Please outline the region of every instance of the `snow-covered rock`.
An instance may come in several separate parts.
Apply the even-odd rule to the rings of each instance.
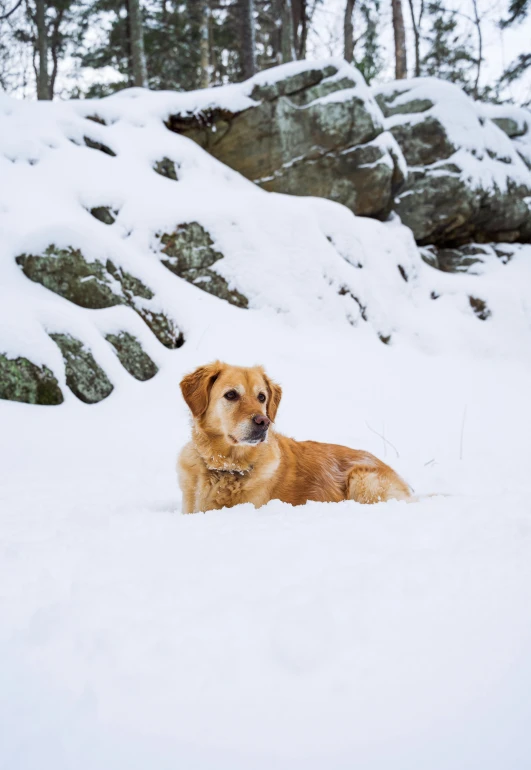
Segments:
[[[527,348],[530,328],[526,289],[530,282],[531,261],[528,247],[512,248],[510,261],[489,252],[475,275],[447,276],[431,253],[420,254],[410,230],[393,217],[385,223],[354,215],[347,207],[325,199],[268,193],[218,161],[191,140],[167,129],[169,117],[214,103],[222,89],[210,89],[201,94],[154,93],[133,88],[102,100],[59,103],[23,102],[0,96],[0,397],[36,403],[57,403],[75,396],[87,403],[116,398],[123,388],[141,387],[197,341],[213,323],[231,339],[257,323],[263,336],[269,323],[352,334],[352,355],[363,336],[391,345],[410,344],[431,349],[519,352]],[[245,102],[239,86],[224,96],[235,110]]]
[[[394,195],[403,185],[405,170],[403,157],[392,136],[383,130],[383,116],[359,72],[341,59],[322,62],[297,62],[270,69],[241,84],[215,89],[214,105],[198,95],[196,103],[172,114],[166,122],[170,129],[192,139],[217,158],[267,190],[298,195],[315,195],[345,204],[356,214],[384,217],[390,212]]]
[[[513,141],[514,146],[530,170],[531,170],[531,111],[527,108],[510,105],[482,104],[478,106],[481,114],[486,118],[490,119],[510,137]]]
[[[520,118],[517,124],[519,136],[514,142],[491,118],[497,115],[496,110],[474,102],[457,86],[430,77],[395,82],[375,87],[373,92],[386,117],[385,125],[400,145],[408,165],[408,179],[406,187],[397,197],[394,208],[404,223],[410,227],[421,244],[458,245],[474,240],[485,241],[529,241],[531,237],[531,172],[524,147],[529,147],[528,124]]]

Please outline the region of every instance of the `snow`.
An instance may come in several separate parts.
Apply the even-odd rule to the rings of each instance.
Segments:
[[[168,132],[160,118],[188,95],[155,95],[134,89],[95,103],[37,104],[0,100],[0,352],[49,364],[60,380],[66,400],[59,408],[0,402],[0,766],[13,770],[94,770],[102,767],[215,769],[361,767],[371,770],[455,770],[467,768],[527,770],[531,762],[527,727],[531,719],[531,528],[528,442],[531,429],[530,302],[531,246],[506,245],[507,265],[492,252],[475,274],[443,274],[424,264],[410,232],[396,217],[385,223],[362,219],[330,201],[267,194],[211,158],[191,141]],[[185,372],[216,358],[243,365],[261,363],[285,389],[276,428],[297,438],[336,442],[374,452],[400,472],[423,498],[417,504],[312,504],[297,509],[275,501],[257,511],[249,506],[183,517],[174,462],[191,429],[177,383]],[[166,350],[129,307],[87,311],[27,280],[13,259],[23,252],[39,253],[50,244],[80,248],[88,259],[109,257],[152,287],[156,301],[183,329],[187,342],[177,351]],[[171,274],[160,262],[159,234],[191,220],[202,223],[225,258],[214,267],[250,299],[250,310],[235,308]],[[78,401],[65,386],[62,356],[45,331],[71,331],[91,348],[115,387],[108,399],[92,407]],[[103,336],[121,329],[135,334],[161,371],[142,384],[126,374]],[[100,204],[119,210],[115,224],[106,227],[86,211]],[[164,156],[176,162],[178,183],[161,177],[151,169]],[[486,322],[475,317],[467,297],[483,298],[493,314]],[[114,158],[82,145],[85,134],[116,151]],[[95,112],[115,122],[102,127],[82,117]]]
[[[518,131],[518,135],[511,138],[516,149],[530,170],[531,168],[531,111],[526,108],[513,105],[503,104],[505,105],[483,104],[480,109],[482,114],[486,117],[492,120],[499,119],[509,119],[515,122]]]
[[[430,100],[434,106],[419,113],[409,112],[393,114],[383,122],[387,130],[397,125],[423,122],[428,116],[438,120],[444,128],[450,142],[456,149],[455,153],[441,162],[444,166],[453,162],[459,167],[464,178],[476,186],[485,190],[506,190],[509,182],[521,183],[531,187],[531,172],[518,151],[518,147],[490,118],[501,116],[493,105],[485,105],[475,102],[454,84],[430,77],[403,80],[376,86],[372,89],[372,93],[385,95],[393,108],[406,105],[413,100]],[[503,107],[503,115],[510,113]],[[518,120],[522,121],[524,115],[520,114]],[[520,113],[529,112],[521,108]],[[437,169],[435,164],[430,169]]]
[[[429,356],[414,350],[397,352],[376,342],[323,332],[310,335],[266,320],[260,337],[256,327],[215,328],[187,342],[172,370],[94,407],[71,402],[55,410],[1,402],[0,644],[3,687],[0,691],[0,754],[6,767],[53,769],[110,767],[285,768],[353,767],[419,769],[528,767],[531,669],[531,517],[528,476],[531,377],[528,365]],[[411,505],[310,504],[299,509],[275,502],[257,512],[249,506],[187,517],[181,515],[173,461],[188,432],[188,420],[176,386],[182,371],[216,356],[243,363],[262,361],[285,388],[277,428],[297,437],[336,441],[372,450],[392,463],[421,492],[449,493]],[[372,430],[384,434],[400,453],[399,457]]]

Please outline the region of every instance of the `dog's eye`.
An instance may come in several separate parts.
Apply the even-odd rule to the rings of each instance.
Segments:
[[[264,393],[259,393],[258,396],[258,400],[263,403],[266,399],[266,397]]]
[[[238,392],[234,390],[231,390],[224,394],[225,398],[230,401],[236,400],[239,396]]]

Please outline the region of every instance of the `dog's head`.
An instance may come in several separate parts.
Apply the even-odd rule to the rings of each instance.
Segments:
[[[183,378],[180,384],[183,396],[196,422],[206,433],[224,438],[229,445],[255,445],[266,441],[270,424],[274,421],[282,394],[281,388],[269,379],[262,367],[234,367],[218,361],[201,367]]]

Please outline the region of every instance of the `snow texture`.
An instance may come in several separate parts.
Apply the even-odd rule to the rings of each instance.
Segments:
[[[430,117],[437,119],[443,126],[450,142],[456,147],[456,152],[449,158],[440,163],[445,166],[452,162],[459,168],[464,179],[474,186],[489,191],[496,189],[505,191],[509,180],[531,187],[531,171],[524,161],[519,144],[529,144],[529,111],[519,109],[518,122],[526,122],[523,113],[527,113],[528,134],[525,142],[513,142],[490,118],[508,115],[512,108],[500,108],[475,102],[456,85],[435,78],[427,77],[392,82],[374,87],[373,93],[383,95],[389,100],[389,107],[394,109],[403,106],[404,110],[385,119],[385,127],[389,129],[399,124],[421,122]],[[410,112],[404,108],[414,100],[428,100],[434,105],[420,112]],[[428,168],[435,169],[437,164]]]
[[[319,768],[381,770],[528,769],[531,764],[531,523],[529,457],[531,371],[529,358],[531,246],[506,245],[507,264],[492,252],[475,275],[439,273],[422,261],[409,231],[395,218],[386,224],[360,218],[332,202],[265,193],[163,126],[162,119],[178,105],[193,106],[187,94],[151,94],[134,88],[99,102],[35,104],[0,98],[0,351],[48,364],[58,375],[67,400],[59,408],[0,402],[0,767],[12,770],[94,770],[98,768],[230,770],[315,770]],[[261,362],[285,390],[276,429],[298,438],[334,442],[371,451],[395,467],[421,494],[446,493],[414,504],[310,504],[296,509],[276,501],[257,511],[249,506],[182,517],[174,460],[189,434],[189,418],[177,384],[184,373],[217,357],[243,366]],[[184,330],[187,342],[178,350],[166,350],[128,307],[86,311],[25,278],[14,259],[23,252],[39,253],[50,244],[80,248],[88,259],[109,258],[150,285],[159,304]],[[159,235],[191,220],[206,228],[224,259],[214,266],[250,300],[250,310],[235,308],[170,273],[161,263]],[[90,347],[116,387],[105,401],[89,407],[66,389],[61,355],[45,332],[70,331]],[[103,335],[121,329],[135,334],[161,371],[146,384],[135,380],[122,368]],[[176,162],[178,181],[167,180],[152,169],[163,156]],[[119,211],[110,227],[92,218],[89,209],[103,204]],[[481,322],[470,307],[471,294],[486,301],[492,317]],[[113,149],[116,158],[84,145],[84,135]],[[96,112],[108,125],[86,120]],[[219,99],[219,91],[204,94],[205,101]]]

